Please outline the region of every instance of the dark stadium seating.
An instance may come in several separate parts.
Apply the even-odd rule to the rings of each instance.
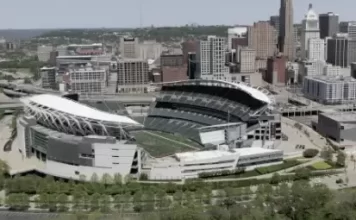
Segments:
[[[200,143],[199,133],[198,128],[205,126],[237,122],[244,122],[249,126],[256,126],[255,115],[266,108],[268,104],[253,97],[249,94],[237,88],[233,88],[215,85],[213,83],[209,86],[202,83],[192,84],[181,84],[177,84],[163,85],[162,89],[145,120],[144,124],[146,129],[157,130],[172,133],[177,133]]]
[[[265,103],[252,97],[247,93],[246,92],[235,89],[223,87],[214,86],[194,85],[182,85],[178,86],[164,86],[162,87],[162,91],[180,92],[191,93],[198,94],[196,93],[219,97],[243,104],[243,105],[247,106],[252,109],[256,110],[260,108],[265,105],[267,104]]]

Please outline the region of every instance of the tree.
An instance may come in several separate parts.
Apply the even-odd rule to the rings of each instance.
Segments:
[[[114,176],[114,183],[117,184],[122,184],[122,177],[120,173],[116,173]]]
[[[336,164],[339,166],[344,167],[346,164],[345,165],[346,157],[345,153],[341,152],[343,151],[338,151]]]
[[[100,202],[100,211],[103,213],[107,213],[111,211],[111,203],[110,196],[108,195],[101,195]]]
[[[310,176],[310,170],[306,168],[299,168],[301,169],[297,169],[295,172],[294,180],[309,180]]]
[[[95,173],[93,173],[91,177],[91,182],[96,183],[100,182],[99,181],[99,178],[97,174]]]
[[[24,80],[24,84],[32,84],[32,82],[30,78],[29,77],[25,77]]]
[[[109,175],[111,174],[105,173],[102,177],[101,183],[103,183],[105,185],[112,184],[113,182],[113,178]]]
[[[101,195],[97,193],[96,193],[92,195],[91,194],[90,201],[90,207],[91,211],[99,211],[101,207],[100,206],[100,201]]]
[[[356,167],[356,159],[354,154],[351,154],[350,159],[353,163],[353,168],[355,171]]]
[[[68,209],[68,196],[64,194],[59,194],[57,197],[58,207],[58,211],[61,212],[66,212]]]
[[[79,181],[84,182],[86,181],[86,176],[84,174],[80,174],[79,177]]]
[[[318,155],[319,151],[320,150],[314,149],[307,149],[303,152],[303,156],[306,158],[312,158]]]
[[[332,162],[333,160],[333,152],[331,148],[326,146],[325,146],[321,152],[321,155],[320,156],[325,160],[328,162]]]
[[[270,184],[276,185],[277,184],[281,181],[281,179],[280,174],[276,172],[276,173],[273,174],[270,180]]]

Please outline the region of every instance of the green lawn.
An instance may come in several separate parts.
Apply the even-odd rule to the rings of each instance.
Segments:
[[[181,152],[194,151],[196,146],[190,145],[194,147],[191,147],[184,145],[189,143],[181,144],[179,143],[180,141],[170,138],[171,136],[165,134],[165,136],[160,132],[161,133],[150,132],[152,131],[146,132],[141,132],[143,131],[139,132],[136,132],[134,135],[139,146],[140,146],[146,150],[151,156],[156,157],[162,157],[172,155],[176,153]],[[158,137],[162,135],[162,138]],[[153,135],[156,134],[158,135]]]
[[[331,169],[332,167],[331,165],[323,161],[319,161],[321,162],[317,162],[311,165],[310,167],[314,170],[324,170]]]
[[[261,175],[275,172],[286,169],[302,164],[300,163],[303,163],[296,160],[286,160],[281,164],[273,165],[264,167],[256,168],[256,171]]]

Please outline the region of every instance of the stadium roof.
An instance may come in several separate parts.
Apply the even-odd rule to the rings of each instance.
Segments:
[[[128,117],[109,113],[101,111],[79,103],[66,98],[54,95],[48,94],[43,94],[21,99],[25,104],[29,104],[29,102],[33,102],[39,105],[65,113],[76,116],[87,118],[93,120],[104,121],[108,122],[121,123],[133,124],[134,125],[139,123],[135,121]]]
[[[265,102],[269,104],[271,104],[271,101],[269,97],[265,94],[257,89],[248,86],[241,83],[230,83],[234,85],[242,90],[243,90],[248,93],[255,98],[260,100],[261,101]]]
[[[218,82],[221,85],[226,87],[227,86],[232,87],[238,89],[247,93],[254,98],[259,100],[268,104],[272,104],[272,100],[268,97],[268,95],[257,89],[249,86],[242,83],[234,83],[221,80],[204,80],[198,79],[196,80],[187,80],[179,81],[164,83],[165,84],[170,84],[183,83],[181,84],[189,83],[193,84],[194,83],[201,84],[203,83],[209,85],[216,85]]]

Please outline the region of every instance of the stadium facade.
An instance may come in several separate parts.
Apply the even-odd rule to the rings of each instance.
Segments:
[[[273,100],[263,91],[241,84],[236,84],[219,81],[194,80],[170,83],[162,86],[162,90],[152,105],[149,113],[144,122],[144,126],[127,116],[108,113],[64,97],[46,94],[23,98],[24,108],[24,114],[17,119],[17,136],[12,148],[20,153],[24,159],[35,160],[39,163],[33,169],[38,172],[63,178],[89,180],[93,174],[97,174],[99,178],[106,174],[112,175],[119,174],[123,176],[130,175],[138,176],[144,172],[151,179],[175,179],[194,178],[203,172],[211,172],[241,168],[251,169],[257,166],[264,166],[283,162],[283,152],[273,148],[280,138],[281,134],[280,118],[272,111]],[[200,149],[195,148],[190,151],[176,152],[159,158],[150,154],[150,149],[139,144],[135,139],[135,132],[152,132],[154,131],[164,132],[181,136],[194,141],[201,145]],[[21,172],[16,170],[11,173]]]

